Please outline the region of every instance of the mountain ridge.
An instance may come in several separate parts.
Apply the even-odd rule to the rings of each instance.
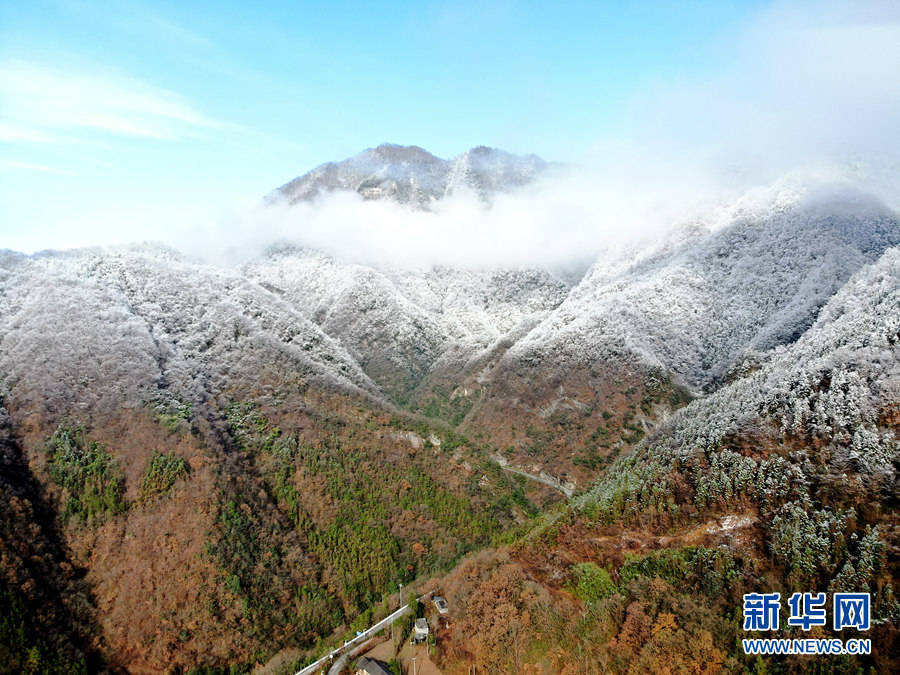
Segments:
[[[3,500],[43,490],[66,547],[49,546],[45,565],[0,567],[0,599],[28,597],[29,580],[59,589],[61,607],[89,587],[97,600],[83,600],[88,629],[66,625],[61,651],[85,655],[85,632],[114,667],[226,666],[335,639],[417,576],[437,579],[461,559],[462,568],[442,579],[452,606],[465,607],[466,617],[442,637],[441,657],[449,668],[500,663],[511,647],[489,648],[475,618],[493,616],[495,590],[517,598],[505,611],[531,641],[530,615],[555,626],[596,614],[619,638],[578,643],[601,663],[637,663],[643,648],[679,630],[679,645],[704,644],[703,657],[739,670],[732,594],[762,588],[870,588],[879,620],[891,622],[897,539],[896,493],[900,451],[900,217],[861,192],[793,193],[747,209],[739,203],[715,226],[693,221],[643,247],[604,253],[576,280],[539,267],[418,268],[358,264],[309,248],[279,245],[236,268],[215,267],[155,244],[24,255],[0,251],[0,438],[27,480],[0,486]],[[605,574],[615,595],[585,594],[581,574]],[[0,526],[16,532],[29,510],[0,513]],[[898,631],[881,622],[878,644],[891,645]],[[84,584],[72,584],[59,569],[84,569]],[[632,642],[628,631],[644,623],[651,640]],[[890,646],[865,663],[887,663]]]
[[[405,146],[386,143],[339,162],[327,162],[286,183],[270,194],[269,201],[284,199],[290,204],[312,200],[334,191],[356,192],[364,199],[388,199],[423,209],[452,194],[468,188],[485,202],[498,192],[508,192],[534,181],[550,165],[535,155],[516,156],[498,149],[478,146],[448,160],[442,159],[417,146]]]

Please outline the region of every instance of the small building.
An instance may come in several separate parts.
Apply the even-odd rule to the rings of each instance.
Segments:
[[[355,675],[394,675],[378,661],[363,656],[358,660],[356,668]]]
[[[416,644],[427,641],[429,633],[429,626],[426,618],[420,618],[415,621],[413,630],[412,643]]]
[[[443,597],[439,596],[434,596],[433,602],[439,614],[444,615],[449,612],[449,607],[446,601]]]

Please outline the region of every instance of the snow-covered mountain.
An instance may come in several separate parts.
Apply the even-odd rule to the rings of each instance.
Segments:
[[[2,269],[0,367],[9,396],[24,408],[59,418],[80,411],[97,415],[122,406],[139,406],[164,391],[196,406],[226,390],[255,388],[259,382],[292,379],[318,383],[320,387],[377,394],[377,388],[345,349],[282,299],[239,274],[186,260],[173,250],[158,246],[139,246],[104,250],[92,249],[32,256],[6,256]]]
[[[278,244],[239,268],[212,266],[160,245],[23,254],[0,251],[0,443],[26,481],[0,489],[16,529],[28,514],[20,495],[49,494],[49,524],[74,492],[56,463],[87,462],[82,498],[103,525],[66,525],[103,617],[144,612],[142,622],[102,620],[116,663],[195,663],[201,653],[221,665],[300,640],[310,644],[377,599],[399,568],[413,576],[440,568],[575,489],[580,514],[619,526],[709,527],[692,519],[712,508],[758,525],[757,557],[822,578],[824,587],[859,590],[871,582],[879,545],[897,547],[895,508],[900,448],[900,218],[871,196],[846,190],[800,191],[736,203],[715,221],[689,221],[649,245],[601,255],[579,279],[542,268],[407,268],[358,264],[308,248]],[[281,189],[293,202],[341,188],[424,207],[463,185],[484,197],[529,182],[544,163],[477,148],[448,163],[417,148],[381,147],[342,163],[325,165]],[[176,475],[159,496],[146,496],[158,459],[170,451]],[[136,602],[125,589],[135,575],[164,605]],[[884,586],[872,600],[884,608],[894,601]],[[4,559],[21,569],[27,545]],[[45,566],[51,579],[63,565],[50,555]],[[297,600],[316,610],[298,619]],[[823,549],[835,552],[830,561],[815,562]],[[246,632],[248,617],[266,631]],[[154,641],[166,617],[166,640]]]
[[[434,368],[450,369],[458,376],[465,366],[499,340],[531,328],[564,300],[570,285],[548,271],[533,269],[479,271],[436,268],[420,271],[397,269],[378,269],[344,262],[308,249],[283,248],[245,266],[245,275],[278,295],[347,349],[370,377],[381,385],[388,397],[405,399]]]
[[[353,191],[367,199],[388,199],[422,208],[462,189],[471,190],[484,200],[499,192],[507,192],[531,182],[549,165],[536,155],[516,156],[497,149],[480,146],[469,150],[450,160],[441,159],[416,146],[384,144],[343,161],[326,163],[291,181],[279,188],[271,197],[285,199],[290,203],[313,200],[318,196],[335,191]]]
[[[820,583],[832,590],[861,589],[883,594],[876,580],[883,564],[881,556],[896,557],[897,538],[893,522],[900,472],[900,248],[892,247],[871,264],[864,266],[823,306],[814,322],[794,343],[771,350],[757,367],[729,384],[679,410],[632,454],[621,458],[578,502],[596,517],[622,519],[649,509],[671,522],[689,514],[742,510],[744,526],[758,525],[773,559],[793,576],[820,577]],[[852,530],[856,523],[867,523],[863,535]],[[893,596],[888,591],[886,606],[893,607]]]
[[[716,386],[746,357],[795,341],[814,323],[820,309],[860,267],[875,261],[887,248],[900,243],[900,219],[872,197],[853,192],[841,192],[825,198],[798,195],[792,202],[779,204],[777,208],[739,214],[714,229],[689,224],[652,249],[638,252],[631,263],[610,274],[609,267],[600,261],[573,290],[565,302],[510,350],[507,360],[576,366],[608,361],[616,354],[630,353],[649,365],[677,374],[688,386],[700,390]]]
[[[87,405],[83,397],[138,402],[166,392],[198,406],[226,391],[260,389],[291,380],[357,394],[388,408],[396,405],[451,421],[541,471],[554,467],[578,483],[591,475],[573,464],[606,412],[635,427],[627,412],[639,400],[645,416],[663,414],[673,401],[710,392],[760,365],[777,346],[793,344],[817,319],[821,309],[853,275],[900,242],[900,219],[869,195],[843,191],[826,197],[798,194],[749,209],[738,209],[714,227],[690,222],[661,241],[617,259],[599,259],[576,284],[543,269],[401,269],[353,264],[307,248],[276,247],[237,270],[220,269],[183,258],[169,249],[146,247],[23,256],[9,254],[4,261],[0,366],[13,398],[66,415]],[[551,433],[559,448],[534,440]]]
[[[798,195],[753,209],[739,209],[716,228],[690,223],[649,247],[612,260],[599,259],[577,284],[542,269],[491,269],[487,270],[379,268],[349,263],[311,249],[277,246],[239,270],[219,269],[186,259],[169,249],[148,247],[43,254],[31,257],[9,254],[4,257],[0,366],[13,392],[29,390],[32,402],[77,398],[81,389],[113,400],[135,396],[160,382],[183,389],[184,395],[198,402],[238,382],[271,372],[273,379],[309,378],[421,411],[435,395],[458,401],[473,429],[504,427],[547,418],[552,411],[589,409],[614,380],[642,381],[649,374],[696,394],[714,390],[764,359],[773,348],[797,341],[816,320],[823,305],[858,271],[900,241],[900,220],[873,197],[841,191],[827,198]],[[390,167],[405,164],[410,183],[422,186],[437,164],[422,150],[384,146],[359,157],[391,159]],[[457,160],[468,166],[505,156],[475,150]],[[97,382],[115,382],[113,392],[93,386]],[[519,444],[502,432],[495,442]],[[366,163],[356,157],[336,170]]]

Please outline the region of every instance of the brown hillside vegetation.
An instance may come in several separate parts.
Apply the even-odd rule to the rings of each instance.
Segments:
[[[319,395],[277,401],[229,403],[224,410],[155,404],[105,416],[103,426],[83,424],[90,416],[59,421],[31,416],[17,431],[26,455],[54,505],[63,537],[74,568],[87,571],[81,580],[89,600],[87,622],[96,616],[96,627],[83,633],[102,640],[102,653],[112,666],[139,672],[257,662],[287,646],[307,647],[345,625],[401,582],[446,568],[468,550],[486,544],[537,512],[520,486],[464,439],[438,428],[437,436],[426,427],[344,398]],[[22,575],[18,559],[6,556],[6,574]],[[10,515],[28,519],[13,496]],[[68,599],[70,583],[56,592]],[[11,530],[30,531],[15,520]]]
[[[445,673],[466,673],[474,663],[478,671],[493,673],[692,673],[757,672],[805,672],[808,662],[799,657],[772,659],[766,664],[735,653],[734,646],[742,636],[740,613],[742,595],[763,588],[779,588],[781,571],[769,564],[753,512],[720,516],[698,526],[666,531],[603,526],[569,512],[514,547],[483,552],[465,561],[437,584],[454,609],[447,628],[438,633],[438,661]],[[898,629],[882,623],[867,636],[873,640],[874,656],[867,667],[878,673],[896,672]],[[857,672],[857,661],[839,656],[829,672]],[[816,631],[799,637],[827,637],[827,631]]]
[[[311,661],[386,615],[404,594],[438,586],[452,607],[437,629],[434,659],[446,672],[575,673],[887,673],[900,671],[900,515],[900,248],[900,221],[884,210],[803,202],[681,237],[632,261],[598,261],[574,287],[542,272],[380,271],[301,249],[267,254],[244,269],[211,267],[157,246],[0,256],[0,462],[0,672],[112,671],[237,674],[271,662],[286,673]],[[869,592],[873,654],[813,660],[799,656],[749,659],[742,652],[742,594],[765,592]],[[860,637],[816,626],[808,634],[783,622],[777,637]]]

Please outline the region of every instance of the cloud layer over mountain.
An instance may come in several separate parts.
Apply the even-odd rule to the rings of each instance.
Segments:
[[[777,201],[780,192],[821,192],[853,186],[874,194],[892,208],[900,207],[900,87],[895,76],[900,70],[900,10],[890,3],[825,4],[814,16],[798,3],[781,3],[737,31],[720,49],[721,63],[710,64],[706,79],[661,83],[636,96],[616,140],[600,139],[583,156],[513,194],[498,194],[489,208],[462,189],[436,203],[429,212],[417,212],[390,202],[366,201],[356,195],[329,194],[313,205],[262,208],[251,205],[211,220],[186,242],[181,228],[166,241],[204,255],[241,259],[278,239],[317,248],[357,261],[383,265],[495,267],[537,265],[562,266],[583,262],[600,252],[652,239],[679,221],[700,220],[709,225],[729,216],[722,211],[740,195],[756,195],[763,201]]]

